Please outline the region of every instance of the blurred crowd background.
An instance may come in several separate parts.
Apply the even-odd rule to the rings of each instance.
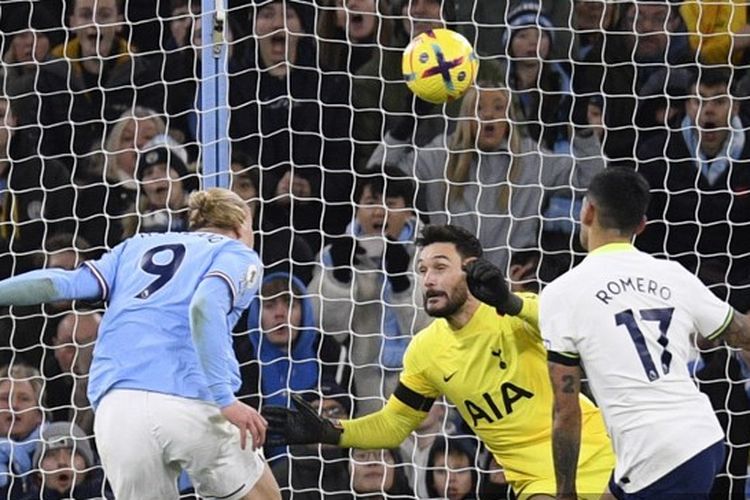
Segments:
[[[610,165],[639,169],[652,186],[648,228],[635,240],[640,249],[681,263],[741,312],[750,310],[750,157],[749,120],[750,3],[741,1],[485,0],[229,0],[226,26],[230,111],[231,187],[254,209],[257,249],[266,267],[259,295],[235,328],[235,350],[242,364],[241,398],[256,405],[289,403],[290,393],[301,393],[330,418],[363,415],[380,408],[397,384],[403,353],[411,337],[428,323],[414,266],[414,239],[423,223],[461,224],[479,237],[489,258],[505,270],[515,290],[536,291],[584,257],[577,238],[577,214],[590,177]],[[188,0],[49,0],[0,2],[0,278],[43,267],[72,269],[138,232],[186,231],[186,196],[201,185],[201,1]],[[92,438],[93,414],[85,395],[87,376],[103,304],[60,303],[2,311],[0,326],[0,490],[1,498],[97,498],[109,495]],[[403,498],[510,499],[502,469],[457,418],[449,403],[442,400],[400,449],[371,451],[308,446],[265,450],[287,499]],[[750,356],[718,345],[696,345],[691,369],[724,425],[731,451],[714,498],[744,498],[750,440]],[[477,84],[459,100],[437,106],[414,98],[401,74],[401,51],[415,35],[441,26],[459,31],[473,43],[481,63]],[[182,477],[183,492],[190,497],[190,482]]]

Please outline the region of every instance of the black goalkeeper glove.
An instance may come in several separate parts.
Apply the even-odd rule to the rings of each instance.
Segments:
[[[334,239],[330,246],[330,254],[333,267],[333,275],[336,280],[343,283],[350,283],[352,280],[352,267],[355,267],[359,262],[359,256],[366,252],[351,236],[339,236]]]
[[[406,291],[412,283],[407,275],[411,258],[404,243],[387,240],[384,256],[384,265],[387,276],[395,293],[400,293]]]
[[[300,444],[322,443],[338,445],[343,431],[336,420],[331,420],[320,416],[316,410],[299,395],[293,394],[291,397],[297,409],[293,410],[285,407],[275,406],[265,407],[262,411],[262,416],[268,421],[268,438],[266,442],[266,446],[280,446]]]
[[[502,271],[496,266],[487,260],[480,258],[470,262],[464,266],[468,288],[472,295],[481,301],[494,307],[501,314],[517,315],[522,309],[523,301],[520,297],[510,291]]]

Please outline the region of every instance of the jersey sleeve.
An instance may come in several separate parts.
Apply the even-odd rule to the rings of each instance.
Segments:
[[[86,261],[81,265],[88,268],[92,273],[98,282],[101,289],[101,300],[108,300],[111,291],[114,287],[118,268],[121,256],[128,241],[125,241],[103,255],[99,259],[92,261]]]
[[[695,329],[702,337],[712,340],[721,335],[733,318],[733,310],[732,306],[721,300],[715,295],[695,276],[677,264],[674,264],[683,279],[680,292],[686,302],[685,306],[691,315]]]
[[[519,293],[518,295],[523,298],[523,305],[521,310],[518,315],[510,318],[511,323],[514,331],[522,331],[530,335],[537,343],[542,341],[539,323],[539,304],[538,295],[533,293]]]
[[[573,308],[568,305],[562,287],[557,287],[553,285],[547,287],[541,294],[539,306],[539,321],[542,338],[550,360],[564,364],[573,365],[579,364],[580,360],[575,333],[574,323],[571,316]]]
[[[428,376],[426,375],[429,368],[428,358],[432,349],[428,338],[424,335],[417,334],[409,344],[403,358],[403,369],[400,376],[400,380],[401,384],[423,398],[428,398],[433,399],[438,397],[441,393],[430,381]]]
[[[228,287],[233,308],[244,309],[248,307],[253,297],[257,292],[261,280],[262,268],[260,260],[256,252],[246,247],[241,242],[232,242],[221,250],[216,256],[204,277],[216,277],[224,281]]]

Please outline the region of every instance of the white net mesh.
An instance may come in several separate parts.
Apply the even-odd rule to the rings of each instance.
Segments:
[[[680,262],[741,311],[750,310],[750,220],[747,127],[748,6],[740,2],[569,0],[508,2],[501,0],[241,0],[229,2],[226,25],[229,122],[218,124],[217,134],[231,140],[231,187],[253,206],[256,217],[256,246],[266,266],[261,298],[235,328],[235,345],[243,380],[240,398],[255,405],[288,404],[291,392],[323,397],[323,413],[333,417],[363,415],[379,409],[396,387],[405,349],[413,335],[429,323],[414,267],[414,239],[423,223],[456,223],[479,237],[488,258],[505,269],[516,290],[537,291],[584,256],[576,232],[577,215],[588,180],[608,163],[635,167],[648,178],[653,196],[647,229],[636,241],[639,248]],[[187,194],[198,187],[201,175],[201,123],[210,110],[201,111],[201,1],[78,0],[51,2],[7,1],[0,5],[2,76],[0,144],[0,277],[43,267],[72,269],[136,233],[185,230]],[[103,304],[63,304],[7,309],[0,319],[0,364],[7,366],[0,382],[0,491],[3,498],[42,498],[45,487],[83,499],[108,494],[93,438],[93,412],[85,396],[92,346]],[[507,486],[501,468],[474,436],[444,442],[443,436],[468,434],[450,404],[437,403],[425,424],[395,452],[343,451],[315,446],[265,450],[286,498],[349,498],[384,492],[388,498],[506,498]],[[694,373],[726,430],[731,457],[714,488],[714,498],[743,498],[748,464],[750,357],[713,344],[695,352]],[[401,74],[401,52],[409,39],[420,32],[447,25],[470,39],[480,59],[479,83],[460,100],[435,106],[413,98]],[[44,460],[48,451],[73,446],[81,462]],[[40,439],[40,431],[53,422],[75,422],[79,428],[58,426],[53,437]],[[187,496],[191,485],[183,475],[179,484]]]

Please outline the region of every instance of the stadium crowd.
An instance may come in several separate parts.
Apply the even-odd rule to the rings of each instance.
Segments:
[[[301,394],[327,417],[344,418],[372,413],[394,392],[408,340],[428,324],[414,270],[415,236],[426,222],[459,224],[478,236],[489,259],[506,271],[514,290],[537,291],[584,256],[575,231],[582,196],[591,177],[609,165],[635,168],[649,180],[652,197],[648,225],[634,244],[649,253],[678,261],[740,311],[750,311],[750,168],[749,105],[750,5],[741,2],[589,0],[509,1],[497,0],[230,0],[227,24],[232,188],[253,210],[257,250],[266,268],[259,295],[235,328],[235,349],[242,371],[241,399],[254,405],[290,405],[290,394]],[[200,185],[201,2],[197,0],[73,0],[65,2],[4,2],[0,9],[0,79],[0,279],[42,266],[72,269],[139,232],[186,231],[187,196]],[[103,304],[59,303],[3,311],[0,327],[0,499],[110,497],[93,442],[93,412],[86,398],[86,379]],[[501,468],[445,402],[438,402],[418,430],[398,450],[346,450],[322,445],[265,449],[286,499],[402,498],[511,499]],[[713,498],[744,498],[750,445],[750,354],[720,345],[697,345],[691,370],[717,412],[730,444],[727,465],[715,484]],[[437,106],[415,98],[404,84],[401,51],[415,35],[441,26],[457,30],[474,42],[481,62],[477,85],[456,101]],[[188,496],[191,483],[183,476],[180,482]]]

